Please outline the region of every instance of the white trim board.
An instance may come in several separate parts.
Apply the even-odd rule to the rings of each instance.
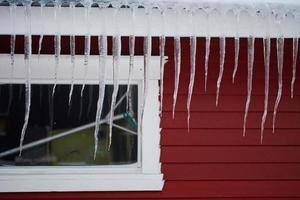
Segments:
[[[39,60],[37,55],[32,55],[30,67],[31,67],[31,73],[32,83],[50,84],[55,82],[54,73],[55,75],[55,62],[54,55],[40,55]],[[10,64],[10,54],[0,54],[0,83],[25,83],[26,79],[26,72],[24,60],[24,55],[18,54],[15,55],[15,62],[12,73],[12,67]],[[71,82],[72,67],[70,55],[61,55],[60,58],[57,74],[57,84],[70,84]],[[99,60],[99,56],[93,55],[89,57],[89,62],[87,70],[86,84],[98,84],[99,82],[98,76]],[[82,84],[84,77],[84,55],[76,55],[74,74],[74,84]],[[144,60],[143,56],[135,56],[135,59],[133,71],[133,80],[142,80],[144,76]],[[121,56],[119,71],[119,79],[125,83],[127,83],[129,70],[129,56]],[[152,56],[150,66],[150,80],[156,80],[160,79],[160,72],[159,68],[160,56]],[[107,56],[106,65],[107,63],[106,81],[112,81],[113,79],[112,56]]]
[[[248,37],[251,35],[255,37],[265,37],[267,33],[271,37],[278,37],[281,35],[286,38],[291,37],[300,37],[300,17],[293,18],[292,16],[288,17],[280,24],[276,21],[274,16],[269,17],[261,17],[256,15],[256,10],[265,9],[265,4],[261,3],[253,4],[249,11],[246,3],[240,5],[246,6],[247,10],[242,10],[239,18],[240,20],[238,24],[234,11],[236,5],[233,1],[232,3],[218,4],[219,7],[227,9],[226,14],[219,14],[220,11],[212,12],[207,19],[205,11],[198,11],[194,13],[193,20],[190,19],[191,13],[187,10],[182,10],[177,17],[174,9],[167,9],[165,15],[165,23],[162,17],[160,9],[152,9],[152,13],[148,23],[145,9],[136,9],[134,24],[132,18],[132,13],[130,9],[122,8],[115,17],[114,8],[92,8],[89,22],[84,21],[84,13],[85,9],[82,7],[76,8],[75,21],[75,27],[72,26],[70,10],[68,7],[62,7],[58,15],[59,22],[57,26],[54,17],[54,7],[45,7],[43,11],[43,15],[40,14],[40,7],[31,7],[31,33],[34,35],[46,34],[44,35],[55,35],[58,29],[61,35],[68,35],[72,34],[79,35],[85,35],[88,29],[91,35],[98,35],[102,34],[109,35],[114,35],[117,33],[123,36],[133,35],[140,36],[148,36],[146,35],[157,36],[163,35],[170,36],[182,36],[180,37],[195,35],[199,37],[203,37],[207,36],[216,37],[224,36],[229,37]],[[11,22],[9,10],[9,6],[2,6],[0,9],[0,35],[8,35],[12,34],[23,35],[26,33],[24,11],[24,7],[17,7],[15,26],[14,31]],[[282,10],[289,14],[295,9],[300,9],[299,3],[295,5],[287,3],[282,3]],[[288,7],[291,11],[286,11],[284,7]]]

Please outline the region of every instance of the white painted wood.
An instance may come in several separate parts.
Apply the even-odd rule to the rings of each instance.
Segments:
[[[95,166],[64,166],[42,167],[38,166],[28,167],[0,167],[0,192],[38,192],[61,191],[157,191],[162,190],[164,184],[163,175],[161,174],[160,153],[160,131],[159,127],[160,123],[159,112],[159,87],[158,83],[159,77],[159,57],[151,57],[151,71],[148,95],[145,108],[144,117],[141,133],[138,137],[140,141],[138,146],[140,159],[138,163],[129,165]],[[34,55],[31,62],[32,83],[54,83],[53,71],[54,69],[54,57],[47,55],[41,55],[40,60]],[[16,55],[14,78],[10,77],[11,72],[11,68],[8,55],[0,55],[0,83],[24,83],[25,79],[23,55]],[[58,76],[58,83],[70,84],[70,70],[71,64],[69,56],[62,56],[61,59]],[[143,77],[143,57],[135,57],[133,81],[139,85],[139,100],[143,97],[142,83]],[[89,71],[87,77],[87,84],[98,84],[98,56],[90,56]],[[75,84],[82,84],[83,64],[83,56],[76,56]],[[122,57],[120,64],[120,82],[126,84],[127,82],[129,57]],[[109,67],[107,81],[112,82],[112,57],[109,57],[107,62]]]
[[[149,90],[147,95],[145,104],[144,117],[142,125],[143,130],[142,133],[142,167],[143,173],[159,173],[160,169],[160,131],[159,127],[160,123],[159,110],[159,86],[157,81],[151,80],[149,84]]]
[[[33,55],[31,61],[31,71],[32,83],[53,84],[55,80],[54,75],[55,66],[54,55],[41,55],[39,59],[37,55]],[[26,75],[24,60],[24,56],[19,54],[15,55],[15,64],[14,69],[13,76],[11,76],[12,70],[10,63],[10,56],[7,54],[0,54],[0,83],[25,83],[26,79],[25,75]],[[57,84],[71,84],[71,74],[72,66],[69,54],[60,56],[60,64],[59,64],[57,77],[58,77]],[[89,64],[87,74],[87,84],[99,84],[98,78],[99,58],[98,56],[90,56],[89,60]],[[74,78],[74,84],[82,84],[84,76],[84,57],[81,55],[76,55],[75,63]],[[122,56],[120,63],[120,69],[119,78],[122,83],[127,83],[128,78],[129,60],[129,56]],[[133,74],[133,80],[143,80],[143,56],[136,56],[134,65]],[[150,79],[154,80],[158,80],[160,76],[159,63],[159,56],[152,56]],[[113,71],[112,67],[108,67],[107,74],[107,81],[113,81]],[[112,66],[112,56],[108,56],[107,61],[107,66]]]
[[[104,33],[108,35],[115,35],[117,25],[119,34],[123,36],[127,36],[135,33],[136,36],[143,36],[148,35],[148,30],[151,30],[150,36],[160,36],[165,29],[165,36],[172,36],[176,35],[185,36],[190,36],[193,30],[197,36],[202,37],[208,34],[206,28],[203,24],[207,21],[206,14],[202,11],[195,12],[194,21],[193,26],[189,21],[189,12],[185,11],[180,13],[180,17],[176,18],[174,10],[170,9],[166,11],[166,26],[163,30],[163,21],[159,9],[153,9],[150,21],[150,28],[147,27],[145,9],[137,9],[135,22],[132,26],[132,19],[130,9],[122,8],[118,15],[116,15],[114,21],[114,8],[98,9],[100,8],[92,8],[91,10],[89,26],[91,35],[98,35]],[[269,0],[264,2],[254,1],[246,2],[248,1],[228,1],[222,5],[217,3],[218,6],[224,8],[227,14],[224,15],[214,14],[207,20],[213,22],[209,28],[210,35],[214,37],[224,36],[229,37],[234,37],[238,31],[239,37],[248,37],[250,34],[256,37],[264,37],[269,23],[271,37],[279,37],[281,30],[284,37],[300,37],[300,17],[295,18],[289,17],[280,24],[275,21],[275,17],[271,17],[270,24],[267,18],[260,18],[255,15],[251,15],[246,11],[240,23],[236,25],[236,18],[232,16],[230,9],[237,5],[252,7],[257,10],[265,8],[265,3],[278,3],[283,5],[278,8],[288,11],[298,10],[292,13],[294,14],[299,13],[300,3],[295,1],[286,2]],[[44,16],[41,16],[39,7],[32,7],[31,21],[32,27],[31,31],[33,35],[39,35],[42,31],[47,35],[54,35],[56,31],[56,27],[54,19],[54,11],[53,7],[44,7]],[[64,6],[58,14],[60,31],[62,35],[70,35],[73,29],[71,25],[70,9]],[[9,7],[2,6],[0,9],[0,35],[12,34],[12,27],[9,18]],[[85,35],[87,28],[86,22],[84,20],[84,8],[76,8],[74,35]],[[15,28],[16,34],[25,34],[24,12],[22,7],[18,7],[16,21],[17,26]]]
[[[162,190],[163,185],[162,174],[153,175],[137,174],[105,174],[73,175],[54,175],[56,174],[48,175],[42,174],[40,175],[31,176],[25,175],[12,176],[6,175],[0,176],[0,192],[40,192],[63,191],[129,191],[149,191]]]

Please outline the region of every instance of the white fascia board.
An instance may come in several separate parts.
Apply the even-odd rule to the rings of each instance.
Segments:
[[[55,80],[55,62],[54,55],[40,55],[40,57],[34,54],[31,58],[31,80],[32,84],[54,84]],[[18,54],[15,55],[15,63],[13,69],[10,63],[10,56],[7,54],[0,54],[0,83],[4,84],[7,83],[26,83],[26,71],[24,61],[24,55]],[[70,55],[61,55],[57,75],[57,84],[71,84],[72,66]],[[89,60],[86,79],[86,84],[99,84],[99,56],[93,55],[89,57]],[[74,84],[82,84],[84,79],[84,55],[76,55],[74,75]],[[144,76],[144,60],[143,56],[135,56],[132,80],[143,80]],[[119,71],[119,79],[121,84],[127,83],[129,70],[129,56],[121,56]],[[152,56],[151,61],[150,80],[156,80],[160,79],[160,72],[159,68],[160,56]],[[112,56],[107,56],[107,72],[106,79],[109,84],[113,79]]]
[[[171,36],[180,35],[181,37],[194,35],[201,37],[205,36],[218,37],[224,36],[229,37],[248,37],[251,35],[255,37],[264,37],[268,35],[271,37],[277,37],[282,36],[286,38],[300,36],[300,19],[299,14],[300,4],[293,1],[286,3],[282,3],[282,7],[278,6],[274,0],[275,8],[267,11],[282,12],[287,16],[283,22],[279,23],[272,14],[270,18],[256,15],[258,10],[262,13],[266,12],[266,6],[264,2],[256,3],[238,3],[226,1],[223,4],[217,3],[216,9],[212,9],[208,18],[205,9],[195,9],[193,19],[191,20],[191,15],[188,9],[182,9],[176,18],[175,9],[165,9],[165,24],[159,9],[152,9],[152,13],[148,24],[145,9],[136,9],[135,18],[133,23],[132,13],[130,8],[123,8],[115,15],[115,8],[92,8],[89,22],[85,21],[84,13],[85,9],[82,7],[76,7],[75,22],[75,27],[72,26],[71,10],[67,7],[62,7],[58,14],[58,26],[54,19],[54,7],[45,7],[42,16],[41,16],[39,7],[32,7],[31,12],[31,33],[34,35],[46,34],[44,35],[55,35],[58,29],[61,35],[68,35],[72,34],[79,35],[86,35],[88,30],[91,35],[114,35],[119,34],[123,36],[133,35],[140,36],[147,36],[145,35],[158,36],[162,35]],[[9,9],[6,5],[0,8],[0,35],[6,35],[13,34],[22,35],[26,32],[25,26],[24,7],[17,7],[16,18],[16,26],[14,32],[11,23]],[[240,13],[240,21],[237,25],[236,13],[238,9]]]

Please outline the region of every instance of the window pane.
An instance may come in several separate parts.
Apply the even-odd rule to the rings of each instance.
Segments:
[[[115,110],[115,116],[119,119],[114,121],[112,144],[110,149],[108,149],[109,137],[109,124],[103,123],[98,134],[99,141],[96,159],[94,160],[94,127],[92,124],[90,127],[28,149],[24,149],[20,158],[17,152],[0,158],[0,165],[109,165],[115,165],[137,163],[137,145],[138,141],[137,137],[138,101],[138,86],[133,84],[130,88],[128,108],[125,97],[120,104]],[[98,85],[86,85],[83,96],[80,95],[81,89],[81,85],[75,85],[70,106],[68,103],[70,85],[57,85],[54,97],[52,97],[52,93],[53,85],[32,85],[32,101],[28,126],[24,141],[24,145],[57,135],[61,135],[70,130],[95,122],[98,94]],[[0,154],[8,150],[18,147],[21,130],[24,122],[25,101],[24,89],[24,85],[15,85],[0,85]],[[113,85],[107,85],[103,106],[103,110],[101,119],[103,119],[109,114]],[[127,89],[127,85],[120,85],[117,102],[125,95]]]

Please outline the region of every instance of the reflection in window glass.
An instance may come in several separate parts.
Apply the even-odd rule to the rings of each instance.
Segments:
[[[82,99],[80,96],[81,85],[75,85],[71,105],[68,105],[68,98],[70,85],[57,85],[54,97],[52,97],[52,91],[53,85],[32,85],[32,100],[29,123],[25,137],[24,145],[38,141],[42,141],[46,138],[52,138],[57,135],[58,138],[30,148],[23,150],[21,158],[18,156],[19,151],[5,156],[0,156],[0,165],[4,166],[11,165],[43,165],[47,166],[58,165],[115,165],[137,163],[137,146],[138,141],[137,137],[138,101],[138,89],[137,85],[130,86],[130,90],[127,109],[127,98],[123,98],[127,89],[127,85],[120,85],[117,101],[123,99],[119,105],[115,110],[115,116],[111,148],[108,151],[108,124],[103,123],[98,134],[99,140],[99,146],[96,159],[93,158],[94,148],[94,126],[92,125],[84,129],[65,136],[63,134],[76,128],[94,123],[96,114],[98,93],[98,85],[92,85],[86,86]],[[15,85],[0,85],[0,154],[19,146],[19,140],[21,131],[24,121],[24,85]],[[109,114],[113,85],[107,85],[103,107],[102,120]]]

